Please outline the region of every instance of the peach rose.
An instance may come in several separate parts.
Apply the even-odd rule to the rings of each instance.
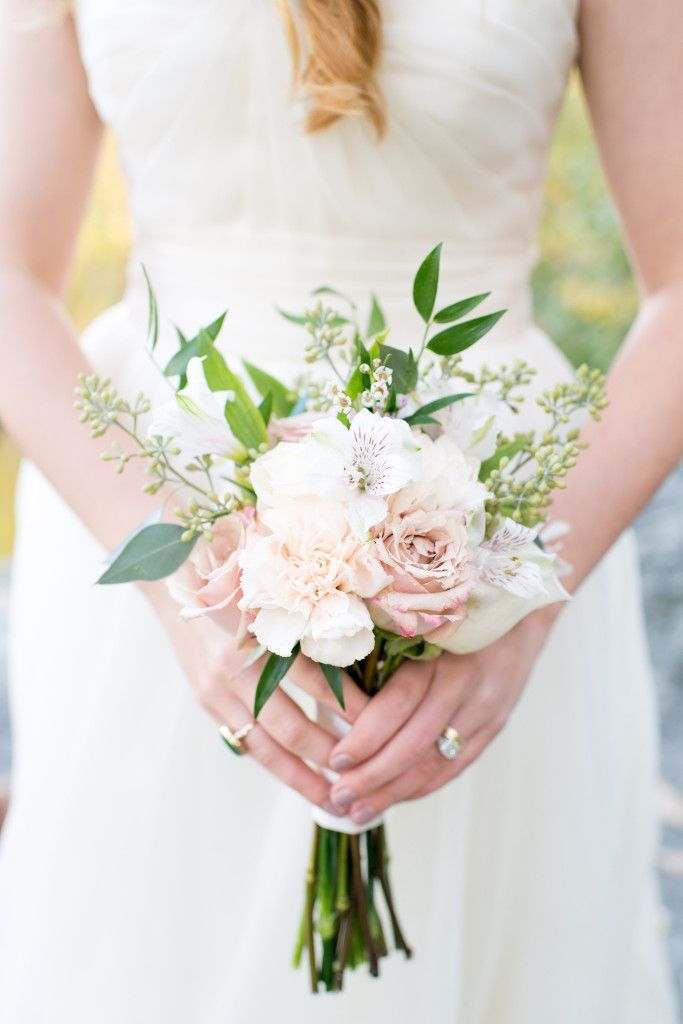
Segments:
[[[478,568],[474,553],[468,541],[465,514],[458,510],[408,508],[405,512],[391,512],[374,531],[374,553],[381,566],[391,578],[391,584],[374,598],[369,607],[376,625],[409,637],[419,635],[437,644],[455,632],[467,614],[465,605],[477,582]]]
[[[237,638],[241,645],[248,636],[247,627],[250,617],[238,608],[242,595],[238,558],[254,525],[255,511],[252,507],[232,512],[215,523],[212,542],[200,539],[187,560],[170,579],[168,583],[171,596],[182,605],[181,616],[187,619],[208,615]]]

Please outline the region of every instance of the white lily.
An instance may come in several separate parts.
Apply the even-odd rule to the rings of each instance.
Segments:
[[[179,460],[186,464],[195,458],[208,454],[216,458],[237,459],[245,454],[244,446],[234,437],[222,413],[226,402],[233,396],[231,392],[212,392],[206,382],[201,359],[197,357],[189,361],[186,372],[187,384],[173,399],[154,410],[147,437],[160,436],[166,438],[173,438],[181,453]]]
[[[536,532],[506,518],[492,537],[480,545],[481,563],[481,577],[467,604],[467,617],[455,633],[442,646],[453,653],[463,654],[478,650],[496,641],[534,610],[548,604],[568,600],[570,596],[558,580],[555,555],[543,550],[535,543]]]
[[[420,448],[409,427],[404,421],[382,416],[364,409],[355,415],[348,430],[336,417],[327,417],[317,422],[305,443],[307,458],[307,474],[313,493],[345,502],[354,533],[364,538],[372,526],[380,522],[387,513],[387,498],[421,475]]]

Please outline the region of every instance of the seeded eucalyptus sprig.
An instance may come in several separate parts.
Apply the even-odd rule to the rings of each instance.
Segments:
[[[545,511],[551,503],[551,491],[567,487],[564,480],[570,469],[574,467],[581,450],[588,446],[579,439],[579,428],[572,425],[581,414],[587,414],[597,421],[608,402],[605,391],[606,377],[599,371],[583,365],[577,370],[575,381],[561,383],[543,392],[537,399],[537,403],[550,418],[549,427],[540,438],[530,435],[519,435],[511,440],[503,439],[495,455],[481,466],[480,477],[492,495],[485,507],[491,530],[500,516],[507,516],[527,527],[537,526],[546,518]]]

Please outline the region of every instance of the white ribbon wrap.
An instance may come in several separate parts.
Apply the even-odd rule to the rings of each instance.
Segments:
[[[382,823],[384,817],[380,815],[361,825],[357,824],[348,816],[337,816],[327,812],[322,808],[316,805],[311,805],[312,820],[324,829],[354,835],[373,829]],[[349,732],[351,728],[350,724],[333,712],[317,702],[315,718],[317,722],[340,739]],[[332,783],[336,782],[340,778],[340,774],[323,767],[322,771],[326,779]]]

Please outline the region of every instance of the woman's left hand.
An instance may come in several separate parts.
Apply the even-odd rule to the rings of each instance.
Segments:
[[[331,798],[337,809],[346,811],[355,822],[361,825],[399,801],[425,796],[455,778],[479,756],[503,727],[522,692],[555,617],[557,605],[528,616],[499,641],[478,652],[466,655],[444,654],[431,662],[406,661],[358,715],[350,732],[331,750],[330,767],[342,775],[331,789]],[[447,760],[438,750],[437,739],[448,726],[455,728],[462,739],[462,747],[455,760]]]

